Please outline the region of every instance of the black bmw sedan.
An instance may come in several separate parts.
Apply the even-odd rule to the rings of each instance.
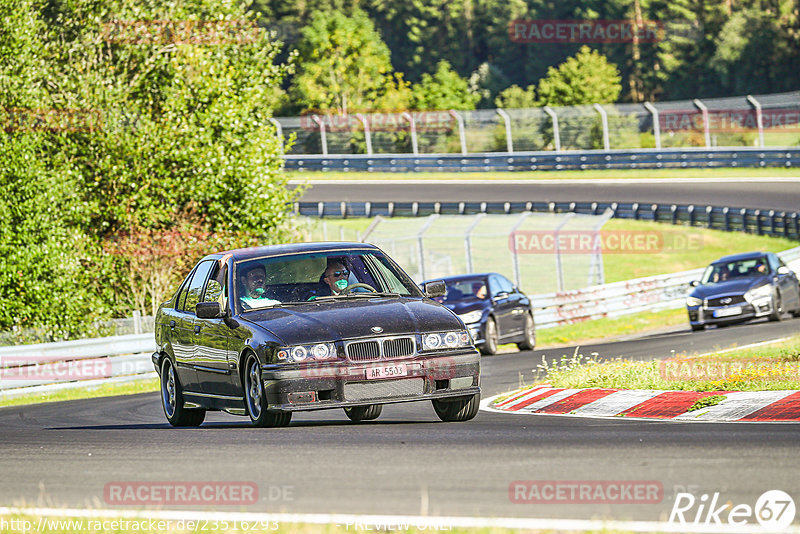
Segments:
[[[532,350],[535,345],[535,328],[530,299],[512,284],[506,277],[497,273],[481,273],[448,277],[444,278],[447,289],[446,296],[435,298],[455,312],[467,326],[476,344],[484,355],[496,354],[499,343],[516,343],[521,350]]]
[[[353,422],[378,418],[383,404],[430,399],[437,416],[444,421],[466,421],[477,415],[480,399],[479,376],[480,356],[462,322],[451,310],[430,298],[446,293],[443,281],[429,282],[421,291],[406,273],[376,246],[360,243],[306,243],[242,249],[208,255],[191,270],[170,300],[160,306],[156,316],[155,334],[157,350],[151,357],[161,380],[162,405],[168,422],[174,426],[196,426],[202,424],[207,410],[222,410],[235,415],[247,415],[256,426],[286,426],[295,411],[341,408]]]
[[[686,303],[692,330],[701,330],[708,325],[725,325],[767,316],[771,321],[779,321],[787,311],[796,316],[800,316],[800,287],[797,276],[775,253],[749,252],[720,258],[707,267],[700,281],[691,282],[695,288],[687,298]]]

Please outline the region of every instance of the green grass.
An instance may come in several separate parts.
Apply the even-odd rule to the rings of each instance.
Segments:
[[[800,168],[771,167],[763,168],[737,167],[739,168],[673,169],[636,169],[614,170],[588,170],[497,172],[429,172],[405,173],[383,172],[344,172],[286,171],[292,181],[316,180],[442,180],[474,180],[481,181],[504,180],[615,179],[679,178],[774,177],[800,177]]]
[[[667,327],[688,324],[686,311],[684,308],[654,312],[643,312],[613,319],[605,318],[537,330],[537,349],[565,345],[574,345],[596,340],[613,338],[642,333]]]
[[[547,382],[557,388],[601,388],[712,391],[748,391],[793,390],[800,389],[800,334],[786,340],[752,348],[719,350],[711,354],[695,356],[675,355],[665,360],[633,361],[620,358],[600,363],[597,353],[586,357],[577,351],[571,355],[563,355],[560,360],[544,361],[539,366],[540,378],[547,376]]]
[[[81,388],[69,389],[49,393],[27,394],[7,399],[0,396],[0,407],[14,406],[82,399],[135,394],[159,391],[159,380],[155,378],[130,382],[114,384],[106,384]]]

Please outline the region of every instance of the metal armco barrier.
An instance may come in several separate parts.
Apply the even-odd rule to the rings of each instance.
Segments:
[[[471,215],[480,213],[499,214],[512,214],[526,212],[570,213],[600,215],[607,209],[613,210],[613,217],[695,226],[727,231],[737,231],[756,234],[800,239],[800,212],[791,212],[722,206],[600,202],[518,202],[296,202],[293,209],[301,215],[316,217],[373,217],[377,215],[392,217],[398,216],[407,217],[427,216],[434,213]]]
[[[655,311],[682,307],[691,289],[690,282],[700,278],[704,269],[696,269],[683,272],[637,279],[589,287],[585,289],[530,296],[535,308],[534,315],[537,328],[546,328],[605,317],[618,317],[623,315],[645,311]],[[796,272],[800,273],[800,246],[778,254],[788,266]]]
[[[774,149],[740,147],[712,149],[704,148],[570,151],[551,151],[465,154],[388,154],[284,155],[287,170],[326,171],[397,172],[445,171],[471,172],[484,171],[575,170],[596,169],[675,168],[743,167],[790,167],[800,165],[800,148],[788,148]]]

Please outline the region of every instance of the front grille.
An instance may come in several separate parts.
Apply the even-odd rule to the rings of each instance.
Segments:
[[[359,362],[376,360],[380,359],[379,342],[375,340],[371,341],[355,342],[347,344],[346,349],[347,355],[350,360]]]
[[[397,358],[412,356],[415,354],[415,342],[413,336],[407,336],[403,337],[395,337],[377,338],[369,340],[345,342],[345,353],[350,361],[357,362],[376,361],[374,360]]]
[[[726,295],[728,296],[723,296],[711,298],[706,301],[706,307],[712,308],[721,307],[739,304],[746,302],[746,301],[743,295]]]
[[[424,380],[421,378],[409,378],[397,380],[386,380],[370,382],[344,383],[344,392],[345,400],[350,401],[356,401],[413,396],[418,396],[424,394]]]
[[[414,342],[412,338],[408,337],[402,337],[404,338],[387,339],[383,341],[383,347],[384,357],[389,358],[395,358],[399,357],[410,356],[414,354]]]

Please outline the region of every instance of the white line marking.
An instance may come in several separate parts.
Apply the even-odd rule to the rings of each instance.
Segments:
[[[429,184],[434,185],[459,185],[473,182],[481,184],[511,185],[515,184],[540,185],[566,185],[570,184],[585,185],[644,184],[663,183],[668,184],[685,183],[800,183],[800,177],[761,177],[745,178],[741,177],[679,178],[641,178],[619,179],[572,179],[568,178],[556,179],[521,178],[516,180],[490,180],[481,177],[463,178],[446,180],[442,179],[396,179],[388,178],[380,180],[374,179],[327,179],[292,179],[287,183],[294,185],[306,184],[311,185],[377,185],[396,184],[419,185]]]
[[[616,392],[573,410],[572,415],[614,416],[641,403],[651,399],[663,393],[663,391],[653,390],[628,390]]]
[[[791,339],[791,336],[785,337],[759,342],[741,346],[737,346],[726,349],[695,355],[698,357],[711,355],[724,353],[766,345],[782,342]]]
[[[0,516],[23,515],[93,519],[102,518],[178,521],[182,520],[230,522],[275,523],[299,523],[337,525],[341,527],[351,527],[362,526],[361,530],[381,530],[375,527],[395,526],[404,525],[431,530],[462,528],[496,528],[565,531],[614,531],[678,533],[693,532],[701,533],[748,534],[761,531],[757,525],[751,524],[743,526],[691,524],[683,526],[667,522],[534,518],[439,516],[365,515],[347,514],[257,513],[211,512],[168,510],[137,511],[113,509],[104,510],[0,507]],[[781,532],[800,534],[800,526],[794,525]]]
[[[673,420],[701,420],[724,421],[735,421],[778,401],[796,392],[790,390],[788,391],[746,392],[736,392],[725,394],[726,399],[718,404],[710,407],[685,413],[673,418]]]

